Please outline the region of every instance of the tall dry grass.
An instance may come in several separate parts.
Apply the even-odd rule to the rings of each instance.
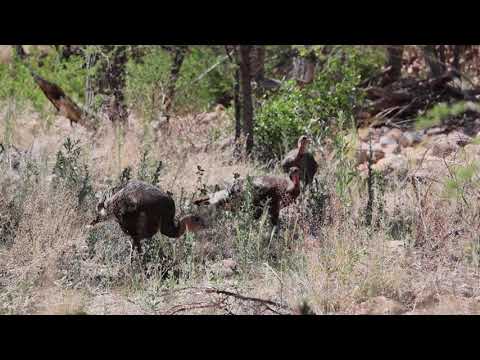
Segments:
[[[468,207],[458,199],[445,196],[442,182],[417,183],[415,188],[407,178],[387,178],[383,192],[376,188],[372,226],[366,226],[364,221],[367,196],[364,179],[358,178],[342,194],[338,194],[337,177],[342,164],[334,161],[322,162],[317,179],[322,187],[309,189],[301,195],[296,204],[281,212],[282,225],[279,234],[272,238],[267,216],[253,222],[247,210],[236,213],[218,213],[210,217],[210,229],[175,241],[157,234],[147,248],[145,269],[129,261],[130,241],[115,222],[108,222],[88,231],[85,226],[93,218],[94,200],[90,199],[85,206],[79,206],[76,192],[67,186],[56,184],[52,172],[57,153],[67,137],[80,141],[81,160],[89,169],[94,192],[101,191],[116,181],[124,168],[131,165],[135,177],[146,150],[150,166],[160,159],[163,163],[158,186],[173,193],[177,201],[177,213],[196,211],[187,201],[200,186],[211,187],[233,179],[234,172],[242,176],[273,172],[255,161],[234,159],[224,131],[216,131],[231,126],[231,119],[220,113],[215,116],[188,116],[172,119],[169,127],[161,126],[156,134],[152,126],[133,116],[124,129],[105,122],[94,137],[79,126],[71,127],[65,119],[57,117],[50,128],[41,119],[28,112],[16,114],[14,126],[10,127],[11,143],[22,149],[30,149],[17,172],[2,159],[0,212],[2,224],[0,251],[0,313],[7,313],[203,313],[273,313],[268,308],[231,297],[221,298],[201,289],[214,286],[254,297],[276,301],[292,311],[305,301],[316,314],[337,313],[356,313],[360,304],[382,296],[397,302],[408,312],[427,306],[427,299],[448,295],[438,308],[426,308],[428,312],[457,312],[455,298],[463,311],[476,312],[478,308],[466,302],[479,296],[478,277],[480,250],[477,228],[478,208],[474,195],[467,194]],[[225,259],[233,259],[237,267],[231,271],[222,264]],[[1,123],[0,133],[5,134],[5,124]],[[199,176],[198,165],[205,171]],[[64,294],[57,299],[53,294]]]

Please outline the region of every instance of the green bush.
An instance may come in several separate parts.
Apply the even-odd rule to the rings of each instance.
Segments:
[[[318,138],[331,134],[337,127],[336,120],[340,115],[345,118],[352,119],[354,113],[355,105],[362,102],[362,92],[358,87],[364,76],[368,76],[374,69],[380,65],[380,58],[363,54],[362,50],[355,47],[343,47],[331,52],[329,57],[325,58],[322,69],[317,72],[315,80],[310,84],[301,89],[297,87],[294,81],[285,82],[277,94],[261,101],[257,111],[255,122],[255,132],[256,140],[262,154],[268,157],[281,156],[285,150],[294,147],[299,136],[306,133]]]
[[[146,119],[151,120],[162,108],[162,96],[164,93],[167,85],[171,60],[168,54],[160,48],[154,47],[147,54],[142,57],[142,62],[136,62],[130,59],[127,64],[126,98],[128,103]]]
[[[46,116],[46,111],[55,110],[33,79],[28,69],[19,58],[15,58],[10,64],[0,64],[0,100],[4,100],[13,99],[20,111],[29,105],[33,106],[34,110]],[[28,63],[39,75],[52,82],[58,85],[75,101],[83,102],[86,76],[86,71],[83,67],[83,59],[78,56],[73,56],[67,61],[62,61],[57,53],[51,53],[41,59],[34,54],[27,59]]]
[[[227,92],[231,91],[233,84],[231,65],[228,61],[224,61],[212,69],[210,68],[221,60],[225,54],[215,47],[209,46],[190,46],[182,65],[176,87],[177,89],[174,104],[176,111],[198,111],[205,110],[214,105],[216,100]],[[171,54],[159,47],[151,47],[146,55],[142,57],[142,62],[129,61],[127,67],[127,98],[129,103],[147,119],[152,119],[162,108],[162,101],[168,85],[172,58]]]
[[[210,70],[213,65],[217,64],[226,54],[215,47],[209,46],[193,46],[187,55],[183,64],[179,80],[177,85],[179,90],[175,103],[177,107],[188,111],[199,110],[206,110],[215,104],[216,100],[225,93],[233,90],[233,69],[228,60],[222,62],[221,64]],[[209,72],[205,74],[209,70]]]

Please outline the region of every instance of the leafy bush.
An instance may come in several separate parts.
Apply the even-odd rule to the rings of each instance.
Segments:
[[[191,111],[205,109],[211,107],[217,99],[232,90],[232,79],[229,62],[224,61],[218,66],[212,67],[226,55],[215,48],[203,46],[190,46],[183,63],[176,86],[177,91],[174,103],[177,110]],[[127,98],[134,108],[148,119],[152,119],[162,108],[163,97],[168,84],[172,59],[168,52],[158,47],[151,47],[148,53],[144,55],[141,62],[129,61],[127,65]]]
[[[142,62],[136,62],[132,59],[128,60],[127,67],[126,96],[128,102],[132,105],[133,109],[137,111],[146,119],[153,119],[157,112],[162,109],[162,104],[163,96],[168,81],[168,77],[171,60],[168,54],[160,48],[154,47],[142,58]]]
[[[421,130],[440,125],[442,121],[443,121],[451,117],[456,117],[468,111],[473,111],[478,112],[480,108],[476,104],[461,101],[451,104],[443,103],[439,103],[434,106],[430,109],[424,114],[417,117],[416,124],[417,130]]]
[[[358,86],[364,76],[370,72],[375,63],[371,58],[363,56],[360,49],[352,47],[345,47],[328,57],[323,65],[323,69],[317,73],[315,80],[304,88],[299,90],[294,81],[288,81],[283,84],[278,94],[262,101],[258,109],[255,121],[255,133],[258,144],[262,153],[269,157],[283,154],[286,148],[290,148],[294,146],[299,136],[306,133],[318,138],[331,134],[333,130],[338,127],[335,121],[341,113],[344,118],[352,119],[355,105],[362,101],[362,93]]]
[[[211,68],[220,61],[226,55],[224,51],[220,51],[223,47],[218,48],[210,46],[195,46],[191,48],[185,59],[177,85],[179,90],[176,100],[176,106],[187,111],[207,109],[214,105],[218,98],[222,96],[224,93],[229,92],[233,89],[233,69],[228,60],[221,62],[217,67]]]
[[[46,110],[50,111],[54,110],[45,96],[34,81],[28,69],[17,56],[10,64],[0,64],[0,100],[6,100],[10,99],[14,101],[17,107],[21,110],[29,105],[33,106],[34,110],[42,114],[42,118],[49,120]],[[56,52],[54,52],[41,58],[32,55],[27,60],[29,64],[39,75],[52,82],[58,85],[75,101],[83,102],[86,74],[83,59],[78,56],[73,56],[67,61],[62,61]]]

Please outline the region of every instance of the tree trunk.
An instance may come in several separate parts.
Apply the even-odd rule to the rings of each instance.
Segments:
[[[85,56],[85,64],[87,72],[85,87],[85,108],[89,111],[92,109],[94,101],[95,91],[95,79],[94,75],[91,70],[98,60],[98,56],[97,52],[87,52]]]
[[[173,60],[170,72],[168,86],[164,103],[165,113],[168,119],[170,115],[170,111],[174,100],[177,82],[182,65],[185,58],[186,52],[186,48],[182,47],[176,47],[174,50]]]
[[[113,122],[119,122],[123,123],[127,121],[128,115],[124,92],[126,79],[125,74],[127,58],[126,52],[127,48],[123,45],[117,46],[103,46],[109,54],[110,61],[106,68],[106,71],[104,77],[106,94],[110,96],[110,101],[108,109],[108,117]]]
[[[254,142],[253,133],[253,106],[252,99],[251,76],[251,68],[250,64],[251,58],[250,58],[252,47],[251,45],[240,45],[240,78],[243,107],[243,130],[246,137],[246,150],[248,155],[252,151]]]
[[[27,56],[27,55],[22,45],[14,45],[13,47],[15,51],[17,56],[22,60],[24,60]]]
[[[425,45],[423,48],[425,59],[427,64],[428,64],[430,71],[430,76],[434,78],[440,77],[440,76],[444,74],[445,70],[445,65],[440,61],[434,45]]]
[[[386,66],[391,68],[387,72],[382,80],[381,86],[387,85],[399,79],[401,75],[402,61],[404,49],[404,45],[388,45],[387,48],[387,62]]]
[[[452,65],[455,71],[460,71],[460,57],[464,49],[464,45],[453,45],[453,61]]]
[[[264,78],[265,72],[264,67],[265,69],[265,46],[260,45],[258,46],[252,46],[250,57],[250,66],[251,78],[258,82]]]
[[[240,138],[242,126],[241,125],[241,114],[240,93],[240,70],[237,68],[235,72],[234,89],[234,99],[235,121],[235,139],[236,141]]]

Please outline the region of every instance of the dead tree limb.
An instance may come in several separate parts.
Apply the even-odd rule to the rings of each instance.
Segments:
[[[213,293],[220,294],[233,297],[244,301],[249,301],[259,303],[261,304],[274,306],[282,309],[290,311],[293,313],[293,310],[287,306],[276,302],[275,301],[252,297],[245,296],[240,294],[225,290],[222,290],[214,288],[208,288],[204,290],[207,293]]]
[[[69,119],[71,124],[73,123],[77,123],[90,130],[96,130],[95,124],[87,119],[87,113],[80,108],[59,86],[41,77],[32,70],[30,68],[30,72],[34,80],[44,94],[47,98],[61,115]],[[91,118],[93,114],[88,114]]]

